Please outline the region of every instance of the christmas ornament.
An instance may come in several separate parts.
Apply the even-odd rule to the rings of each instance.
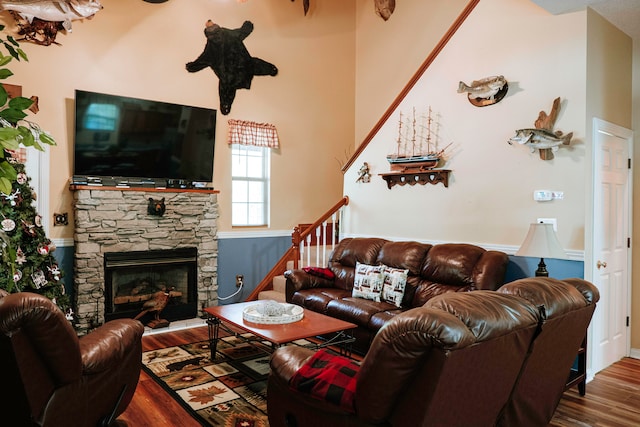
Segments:
[[[28,178],[26,174],[21,172],[17,176],[17,180],[18,184],[22,185],[26,183]]]
[[[16,263],[22,266],[27,260],[25,255],[23,251],[19,246],[16,253]]]
[[[35,225],[25,222],[27,221],[22,220],[22,227],[25,233],[29,234],[30,236],[35,237],[36,235]]]
[[[38,289],[39,289],[47,284],[47,281],[43,271],[41,270],[36,270],[31,276],[33,282],[37,290]]]
[[[16,270],[14,274],[13,275],[13,279],[16,283],[21,280],[22,276],[22,272],[20,270]]]
[[[46,255],[49,253],[49,249],[47,245],[39,244],[37,250],[40,255]]]
[[[49,272],[55,281],[59,281],[60,279],[61,273],[58,265],[56,264],[55,264],[51,267],[47,266],[47,268]],[[63,295],[65,291],[64,286],[62,287]]]
[[[34,219],[35,225],[39,227],[42,227],[42,216],[38,214],[37,214]]]
[[[16,189],[16,191],[8,195],[3,193],[2,192],[2,196],[6,201],[7,199],[12,207],[18,206],[21,203],[22,199],[20,192],[20,189]]]
[[[15,221],[11,220],[13,219],[4,219],[1,223],[2,230],[6,232],[9,232],[14,230],[16,226]]]

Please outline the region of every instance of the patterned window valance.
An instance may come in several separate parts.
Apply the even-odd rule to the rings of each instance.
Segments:
[[[277,130],[274,125],[263,123],[230,119],[229,122],[229,133],[228,144],[234,144],[249,145],[274,148],[279,148],[279,140]]]

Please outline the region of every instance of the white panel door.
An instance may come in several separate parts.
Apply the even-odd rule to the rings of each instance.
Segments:
[[[632,132],[594,118],[594,172],[593,263],[590,267],[593,281],[600,291],[600,300],[597,305],[591,324],[592,333],[591,344],[592,369],[595,374],[628,354],[628,333],[627,321],[629,302],[630,274],[629,270],[630,250],[628,243],[630,236],[630,172],[629,163]]]

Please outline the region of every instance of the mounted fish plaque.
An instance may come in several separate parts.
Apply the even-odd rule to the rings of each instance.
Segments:
[[[14,19],[18,28],[18,35],[23,36],[19,40],[24,40],[45,46],[53,44],[60,45],[55,40],[59,31],[70,33],[72,29],[72,21],[77,20],[91,19],[96,13],[103,9],[100,0],[32,0],[28,1],[22,0],[0,0],[0,9],[8,11]]]
[[[481,107],[494,104],[502,100],[508,91],[508,84],[504,76],[493,76],[473,81],[469,86],[460,80],[457,93],[467,93],[469,101],[473,106]]]
[[[551,112],[547,115],[544,111],[540,111],[538,118],[535,122],[535,128],[517,129],[514,134],[508,141],[509,145],[518,144],[528,146],[532,152],[539,151],[539,155],[542,160],[550,160],[554,158],[554,152],[558,151],[560,146],[568,146],[574,133],[572,132],[565,134],[561,131],[553,131],[554,124],[558,114],[560,105],[560,98],[558,97],[553,102]]]

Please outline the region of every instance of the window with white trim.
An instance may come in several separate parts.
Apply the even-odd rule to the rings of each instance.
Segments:
[[[264,226],[269,224],[270,153],[271,148],[279,148],[279,140],[276,128],[271,124],[229,119],[229,136],[228,141],[232,149],[232,226]]]
[[[269,195],[270,148],[247,145],[241,145],[233,144],[232,149],[232,226],[261,226],[268,225]]]

